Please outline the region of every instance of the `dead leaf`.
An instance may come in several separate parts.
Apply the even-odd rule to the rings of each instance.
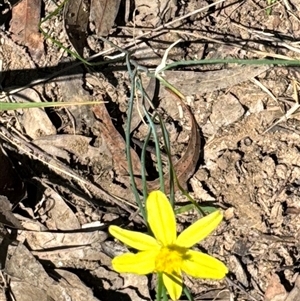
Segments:
[[[59,279],[59,282],[56,281],[47,274],[43,267],[23,244],[20,243],[12,256],[8,262],[5,269],[8,275],[11,276],[9,283],[11,291],[16,301],[30,301],[34,300],[47,301],[75,300],[80,301],[97,301],[98,299],[93,296],[92,290],[84,285],[77,276],[68,271],[55,270]]]
[[[59,277],[59,283],[58,288],[57,290],[53,290],[54,296],[52,295],[53,299],[56,300],[61,300],[62,295],[63,296],[68,296],[71,298],[68,300],[85,301],[99,301],[95,296],[94,298],[93,293],[91,289],[85,286],[78,276],[70,272],[65,270],[55,269],[55,273],[57,273]]]
[[[223,89],[227,89],[242,82],[248,81],[252,78],[257,76],[269,69],[270,67],[266,65],[258,66],[248,65],[225,69],[213,71],[202,72],[186,71],[164,71],[166,79],[182,93],[187,96],[198,94],[211,93],[211,92]]]
[[[6,271],[12,278],[10,282],[10,288],[13,294],[16,301],[30,301],[34,300],[47,301],[47,290],[50,285],[55,283],[47,274],[40,263],[36,260],[27,248],[23,245],[19,244],[14,253],[6,265]]]
[[[52,135],[34,140],[34,144],[35,144],[48,153],[56,157],[63,158],[69,162],[70,158],[69,154],[71,153],[77,157],[81,164],[87,164],[92,162],[96,163],[101,160],[101,167],[107,169],[112,169],[112,156],[107,147],[104,140],[100,141],[97,148],[91,145],[93,139],[82,135],[75,135],[61,134],[59,135]]]
[[[50,188],[47,188],[44,193],[46,197],[46,208],[40,208],[39,213],[47,214],[48,218],[47,217],[46,224],[48,229],[55,230],[72,230],[80,228],[80,224],[75,214],[65,202],[61,196],[56,192]]]
[[[20,0],[9,0],[11,1],[5,0],[7,1],[2,0],[0,6],[1,4],[0,19],[0,25],[6,24],[5,23],[6,21],[10,14],[9,14],[11,10],[12,7],[17,4]],[[1,301],[1,297],[0,299]]]
[[[82,232],[80,229],[75,232],[59,233],[53,232],[38,232],[22,230],[23,231],[18,231],[20,239],[22,242],[25,236],[26,242],[32,251],[43,251],[44,253],[47,251],[51,252],[55,250],[58,251],[64,249],[78,247],[83,247],[92,245],[94,243],[98,243],[102,242],[107,238],[107,234],[105,232],[98,230],[92,232],[88,232],[85,228]],[[41,256],[45,255],[45,254],[41,254]]]
[[[26,241],[31,250],[32,254],[41,260],[46,260],[56,267],[63,267],[65,268],[75,266],[84,265],[84,262],[95,261],[101,260],[103,256],[99,250],[101,248],[101,244],[107,237],[107,233],[97,230],[90,232],[86,229],[79,232],[63,233],[46,232],[22,231],[18,231],[18,241]]]
[[[265,293],[264,300],[267,301],[282,301],[286,300],[287,294],[287,293],[284,287],[281,283],[280,279],[276,273],[272,274],[269,280]]]
[[[28,136],[29,136],[33,139],[35,139],[46,136],[56,134],[56,130],[44,109],[38,108],[31,108],[29,109],[24,109],[23,112],[24,112],[21,118],[23,126]],[[34,102],[42,102],[39,95],[34,89],[28,88],[21,91],[14,96],[17,102],[23,102],[27,101]]]
[[[23,229],[23,228],[20,222],[14,215],[12,212],[12,206],[6,196],[0,195],[0,223],[4,224],[4,225],[18,229]]]
[[[86,45],[87,32],[88,24],[89,19],[90,5],[88,0],[70,0],[66,2],[63,13],[64,17],[64,26],[68,37],[70,42],[79,55],[83,57],[83,50]]]
[[[90,273],[95,277],[102,280],[104,290],[108,290],[113,292],[117,292],[116,298],[109,298],[112,300],[118,300],[122,299],[118,296],[124,296],[124,300],[137,301],[148,301],[152,300],[149,294],[149,281],[147,276],[143,275],[129,274],[131,273],[126,274],[122,274],[121,277],[115,272],[108,268],[103,266],[98,266],[100,267],[94,270]]]
[[[99,36],[107,36],[113,25],[118,12],[121,0],[91,0],[91,12],[90,16],[91,20],[95,23],[96,29],[96,34]]]
[[[173,18],[174,18],[177,8],[177,0],[167,0],[153,1],[135,0],[135,6],[138,12],[134,17],[135,17],[134,21],[137,26],[148,27],[146,26],[156,27],[160,25]]]
[[[101,120],[101,123],[99,125],[101,132],[101,137],[103,137],[111,153],[114,160],[115,167],[121,175],[128,175],[127,167],[128,169],[128,163],[126,159],[125,150],[125,143],[124,139],[114,126],[110,116],[104,103],[103,105],[97,105],[93,107],[93,111],[97,119]],[[131,157],[133,167],[133,171],[135,175],[140,175],[141,167],[141,163],[139,158],[136,152],[131,148],[131,153],[132,159]]]
[[[5,72],[5,89],[10,90],[12,86],[16,86],[16,85],[20,87],[24,85],[28,84],[29,76],[30,69],[35,69],[35,64],[33,60],[24,47],[19,45],[15,42],[4,32],[0,31],[0,59],[2,62],[2,71],[6,71],[2,73],[1,81],[3,80],[3,76]],[[20,72],[15,72],[15,70],[20,70]],[[27,72],[23,71],[28,68]]]
[[[44,52],[43,37],[39,31],[39,27],[41,8],[41,0],[24,0],[13,7],[12,12],[12,18],[10,24],[10,31],[13,33],[12,38],[18,43],[27,46],[30,53],[32,57],[35,61],[39,61]]]
[[[73,69],[75,74],[71,75],[63,74],[59,77],[57,77],[56,83],[59,89],[61,98],[59,100],[66,102],[77,102],[92,101],[96,98],[88,92],[85,88],[84,69],[79,66]],[[91,109],[89,106],[74,105],[68,106],[68,110],[74,118],[75,124],[75,133],[85,133],[84,129],[87,127],[92,128],[95,121],[95,118]],[[51,83],[48,84],[51,85]]]
[[[243,284],[244,287],[248,287],[249,285],[249,284],[246,273],[244,270],[242,265],[237,256],[233,255],[232,254],[229,258],[230,269],[231,269],[234,274],[235,274],[238,281]]]

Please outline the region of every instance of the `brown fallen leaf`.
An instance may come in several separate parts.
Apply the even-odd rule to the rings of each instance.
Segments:
[[[6,1],[2,0],[1,3],[0,20],[0,25],[4,25],[7,20],[10,14],[11,8],[19,2],[21,0],[14,0]],[[1,301],[1,297],[0,299]]]
[[[101,124],[99,124],[101,132],[101,137],[103,137],[111,154],[114,159],[115,166],[120,174],[121,175],[128,175],[128,163],[126,159],[125,150],[125,141],[121,135],[114,126],[110,116],[106,108],[105,104],[101,104],[93,107],[93,111],[97,119],[101,120]],[[132,163],[133,167],[133,171],[135,175],[140,175],[141,167],[141,163],[139,158],[136,152],[131,148]]]
[[[58,135],[49,135],[45,137],[35,140],[32,142],[41,149],[45,151],[49,154],[55,157],[61,158],[68,162],[71,161],[70,154],[76,155],[76,160],[82,164],[90,164],[93,162],[104,169],[109,170],[112,168],[112,156],[107,147],[104,141],[99,139],[97,147],[91,146],[92,138],[81,135],[63,134]]]
[[[95,243],[101,243],[107,238],[107,234],[105,232],[98,230],[94,230],[89,232],[80,229],[74,229],[78,232],[42,232],[28,231],[24,230],[19,232],[19,239],[23,241],[25,240],[33,253],[34,250],[36,255],[38,251],[42,253],[36,256],[43,258],[52,256],[59,253],[67,253],[66,250],[70,248],[69,253],[76,247],[85,247],[90,246]],[[61,260],[67,260],[67,255],[65,256],[62,254]],[[82,253],[77,255],[85,259],[85,255]]]
[[[90,8],[90,4],[88,0],[68,0],[65,5],[63,14],[64,16],[64,26],[70,42],[79,55],[83,57],[83,50],[86,45],[87,31],[89,18]]]
[[[280,279],[278,275],[274,273],[275,274],[270,275],[270,276],[265,293],[264,298],[265,301],[282,301],[286,300],[287,294],[287,293],[284,287],[281,283]]]
[[[12,12],[12,18],[10,24],[10,30],[13,35],[12,36],[13,40],[20,44],[27,46],[30,53],[33,59],[38,62],[42,56],[44,52],[43,37],[39,31],[39,27],[41,8],[41,0],[24,0],[13,7]]]
[[[90,16],[91,20],[95,23],[96,29],[96,34],[99,36],[107,36],[113,25],[118,12],[121,0],[91,0],[91,12]]]
[[[12,206],[6,196],[0,195],[0,223],[13,228],[19,229],[23,229],[23,227],[20,222],[14,215],[12,212]]]
[[[46,210],[43,207],[38,210],[40,214],[47,214],[48,218],[45,222],[48,229],[55,230],[72,230],[80,228],[80,224],[75,214],[60,195],[56,192],[50,188],[46,188],[44,192],[47,201],[45,202]]]
[[[263,66],[244,65],[232,68],[212,71],[205,72],[183,71],[164,71],[167,80],[180,91],[185,95],[189,96],[194,94],[198,94],[211,93],[211,92],[227,88],[249,80],[257,76],[270,69],[270,66],[261,65]]]
[[[27,135],[33,139],[35,139],[46,136],[51,135],[56,135],[56,130],[54,126],[46,113],[44,109],[38,108],[32,108],[30,109],[24,109],[22,115],[20,119]],[[34,89],[28,88],[19,92],[15,97],[16,101],[21,103],[30,101],[31,102],[41,102],[41,99],[38,93]]]
[[[34,301],[32,300],[47,301],[73,300],[80,301],[100,301],[93,295],[93,291],[84,284],[77,276],[67,271],[55,270],[56,275],[60,275],[57,281],[48,275],[42,265],[23,244],[19,243],[12,255],[7,262],[5,270],[7,274],[11,277],[9,283],[9,288],[13,296],[15,301]]]

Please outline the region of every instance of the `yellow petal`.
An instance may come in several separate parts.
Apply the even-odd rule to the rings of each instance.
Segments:
[[[147,215],[147,219],[150,227],[156,239],[164,246],[166,246],[174,243],[176,239],[176,224],[174,212],[170,203],[165,194],[160,191],[154,191],[149,194],[146,203]]]
[[[163,281],[164,284],[168,292],[171,299],[174,300],[178,300],[180,297],[182,293],[182,279],[181,272],[179,271],[175,272],[171,275],[163,273],[162,277]]]
[[[158,243],[155,238],[149,235],[142,233],[123,229],[117,226],[110,226],[109,229],[109,233],[116,238],[125,244],[135,249],[142,251],[151,250],[160,248],[159,244]]]
[[[219,224],[222,220],[223,216],[221,212],[218,210],[202,218],[193,224],[191,225],[181,233],[178,237],[176,241],[176,245],[186,248],[190,248],[191,247],[198,242],[202,240],[210,234]]]
[[[224,278],[227,272],[228,274],[228,269],[222,262],[215,258],[211,256],[197,251],[189,250],[186,254],[185,259],[184,259],[181,267],[183,272],[193,277],[197,278],[220,279]]]
[[[157,251],[144,251],[140,252],[136,253],[138,254],[128,253],[115,257],[112,261],[112,265],[114,270],[120,273],[133,273],[141,275],[145,275],[153,272],[155,268],[155,259],[157,255]]]

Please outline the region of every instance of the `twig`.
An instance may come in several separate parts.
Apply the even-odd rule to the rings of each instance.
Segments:
[[[291,118],[300,107],[298,96],[298,92],[296,82],[295,84],[295,80],[293,84],[294,88],[294,95],[296,103],[280,118],[263,132],[263,134],[267,133],[269,131],[273,128],[278,124]]]

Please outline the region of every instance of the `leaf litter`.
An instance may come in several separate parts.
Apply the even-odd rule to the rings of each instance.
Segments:
[[[200,300],[206,298],[218,300],[299,300],[299,293],[297,273],[299,246],[298,222],[299,218],[299,131],[297,126],[285,128],[274,127],[272,132],[264,132],[278,114],[278,102],[294,93],[291,83],[293,78],[299,76],[299,69],[240,66],[209,66],[166,72],[167,78],[188,97],[188,103],[201,130],[203,146],[195,174],[190,181],[192,194],[198,200],[212,202],[225,210],[226,220],[215,236],[207,238],[202,247],[226,263],[234,276],[228,280],[231,284],[185,279],[193,294]],[[101,122],[90,108],[48,110],[42,119],[33,122],[56,128],[51,135],[43,133],[37,138],[28,134],[20,111],[14,114],[2,113],[0,135],[6,156],[9,160],[7,178],[17,178],[12,174],[17,172],[26,195],[17,188],[7,191],[2,188],[1,193],[15,206],[5,212],[8,216],[13,214],[26,230],[19,230],[17,237],[18,246],[10,245],[4,271],[9,278],[9,285],[5,289],[17,300],[48,300],[65,300],[66,294],[78,301],[83,294],[89,300],[109,300],[124,297],[134,300],[151,300],[154,289],[148,278],[131,275],[119,275],[110,269],[111,256],[103,246],[111,240],[106,237],[106,227],[112,224],[125,224],[132,228],[141,228],[142,223],[134,213],[135,209],[130,188],[119,180],[118,165],[108,146],[107,135],[102,135]],[[265,11],[252,2],[246,2],[241,5],[227,1],[228,6],[220,6],[208,13],[195,15],[179,28],[169,27],[155,38],[144,39],[142,45],[147,47],[137,61],[148,67],[163,54],[165,49],[181,36],[186,42],[171,50],[169,61],[194,58],[251,57],[251,50],[261,50],[264,41],[261,35],[252,40],[251,49],[241,47],[241,41],[252,38],[253,32],[244,27],[237,27],[233,21],[272,31],[275,23],[283,41],[288,34],[298,36],[298,24],[288,12],[281,21],[275,12],[286,8],[277,3],[271,10],[275,13],[266,17]],[[137,1],[129,9],[127,27],[113,28],[118,8],[118,0],[106,25],[96,24],[95,13],[104,13],[96,10],[89,16],[91,23],[87,24],[87,13],[75,20],[81,35],[78,46],[68,38],[77,52],[88,53],[88,48],[99,49],[104,46],[98,40],[99,35],[108,35],[108,39],[123,48],[130,40],[140,51],[137,36],[142,33],[145,25],[154,27],[200,8],[198,1],[190,1],[184,6],[176,1],[163,1],[152,3]],[[64,99],[68,101],[74,98],[104,99],[110,101],[103,113],[110,114],[112,123],[122,135],[128,96],[128,80],[124,72],[101,69],[94,73],[102,81],[93,80],[83,68],[78,79],[54,81],[34,87],[42,101]],[[21,47],[9,38],[8,32],[1,32],[1,57],[5,73],[2,83],[8,89],[23,78],[21,69],[34,68],[32,48],[33,42],[17,42],[29,48]],[[181,118],[176,106],[166,92],[161,91],[161,113],[173,117],[166,122],[177,130],[176,121]],[[173,153],[183,154],[190,135],[190,128],[184,126],[181,133],[171,132]],[[44,22],[58,41],[67,41],[61,27],[62,19],[59,14]],[[49,62],[41,60],[45,65],[69,58],[46,39],[45,57],[49,53]],[[179,216],[180,225],[189,224],[198,218],[193,210]],[[13,14],[14,21],[23,20],[26,28],[30,28],[29,21],[35,22],[33,33],[38,33],[37,21]],[[254,77],[276,96],[277,102],[249,80]],[[76,11],[76,7],[86,10],[83,2],[69,1],[70,12]],[[283,47],[280,51],[283,55],[294,57],[292,49]],[[137,137],[143,138],[143,124],[132,133]],[[275,51],[278,40],[268,39],[268,44]],[[225,36],[230,33],[233,40],[226,44]],[[186,201],[178,195],[178,205]],[[292,39],[283,42],[290,47]],[[94,225],[87,230],[82,230],[86,225]],[[124,149],[124,144],[120,141],[119,149]],[[116,250],[117,243],[108,248]],[[50,270],[46,262],[53,264]],[[91,2],[91,11],[96,3]],[[14,72],[18,68],[20,76]],[[203,29],[200,37],[199,28]]]
[[[12,38],[18,43],[27,47],[33,59],[38,62],[41,58],[44,53],[44,48],[43,37],[39,30],[39,25],[41,13],[41,0],[23,0],[13,7],[12,12],[12,18],[10,24],[10,30],[12,34]]]

